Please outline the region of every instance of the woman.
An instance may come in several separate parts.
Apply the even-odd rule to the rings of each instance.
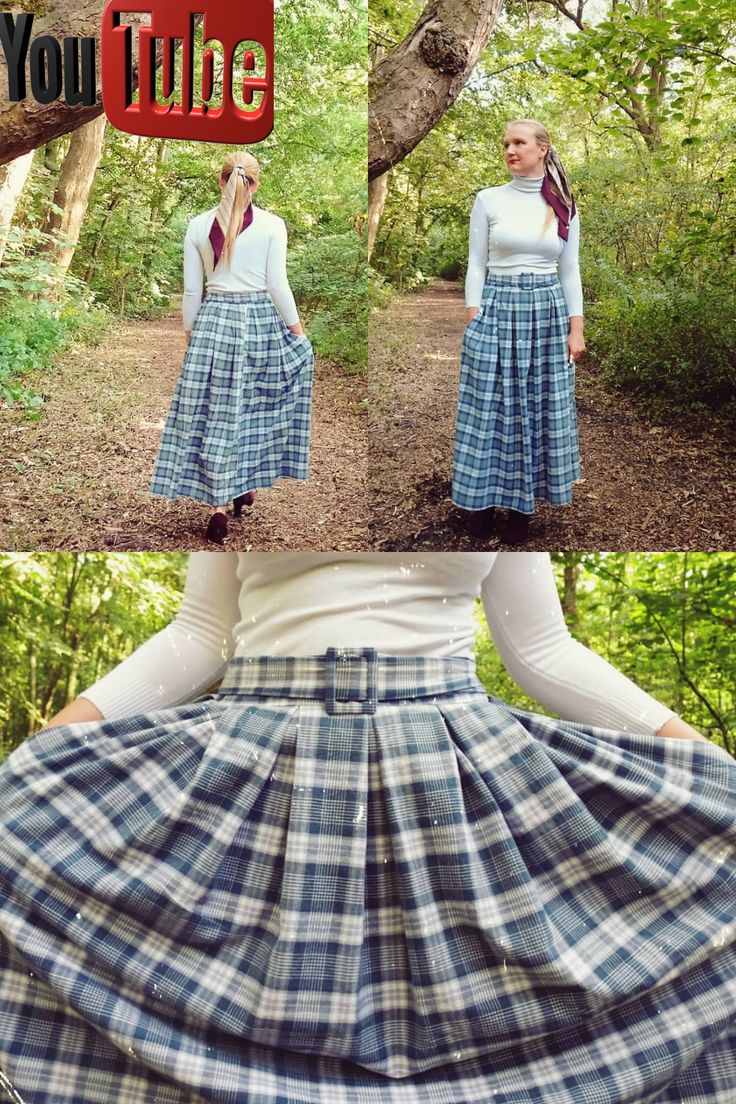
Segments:
[[[201,1104],[527,1104],[729,1103],[736,1078],[736,843],[736,761],[567,634],[546,554],[393,554],[197,553],[191,557],[183,607],[176,620],[14,752],[0,771],[0,1064],[26,1104]],[[481,592],[494,640],[512,676],[564,721],[516,709],[486,695],[473,670],[474,597]],[[218,694],[195,699],[225,672]]]
[[[546,128],[532,119],[510,122],[504,134],[505,159],[513,180],[478,192],[471,215],[468,265],[465,288],[467,326],[463,337],[451,501],[471,513],[467,530],[477,538],[493,534],[497,507],[508,509],[505,543],[518,544],[526,540],[537,497],[555,505],[571,503],[573,483],[579,479],[580,471],[574,389],[576,359],[584,350],[582,292],[578,260],[579,219],[566,175]]]
[[[286,273],[287,232],[283,219],[253,204],[252,197],[258,191],[260,169],[255,157],[239,151],[225,158],[220,178],[221,205],[191,220],[185,239],[183,317],[188,346],[160,445],[151,491],[168,497],[187,496],[210,503],[211,513],[206,536],[213,542],[222,543],[227,534],[226,504],[234,502],[233,516],[241,516],[243,505],[253,505],[256,489],[271,486],[278,477],[307,480],[314,356],[300,321]],[[207,277],[207,295],[202,304],[203,278]]]

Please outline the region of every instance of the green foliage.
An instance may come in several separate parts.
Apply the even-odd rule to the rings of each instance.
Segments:
[[[368,301],[371,309],[380,309],[388,306],[394,296],[394,290],[384,276],[371,266],[368,267]]]
[[[736,586],[736,552],[718,553],[553,553],[561,597],[567,610],[567,621],[571,634],[732,754],[736,754],[736,654],[731,644],[736,627],[732,597]],[[544,712],[539,705],[520,691],[507,674],[491,642],[483,616],[479,608],[480,630],[475,648],[478,674],[489,692],[521,708]]]
[[[364,241],[351,229],[344,233],[320,237],[307,242],[302,249],[294,251],[291,260],[290,282],[296,298],[310,320],[310,335],[316,352],[325,358],[355,370],[364,368],[367,357],[367,329],[368,295]]]
[[[704,188],[701,174],[682,163],[676,146],[662,146],[656,158],[639,149],[606,157],[592,157],[577,170],[576,183],[584,220],[583,274],[587,300],[589,350],[597,357],[609,382],[639,397],[659,419],[716,417],[736,425],[736,342],[734,335],[736,257],[726,241],[736,219],[736,195],[732,167],[724,163],[729,147],[709,158],[710,187]]]
[[[29,235],[13,227],[8,236],[3,266],[0,270],[0,397],[6,404],[19,404],[30,420],[39,420],[44,399],[36,390],[42,371],[50,367],[58,353],[75,337],[92,339],[93,331],[96,339],[107,320],[107,312],[95,305],[93,297],[83,285],[70,278],[51,300],[44,296],[53,267],[43,254],[34,250],[49,238],[39,230]]]
[[[674,412],[692,417],[709,412],[736,426],[736,292],[716,287],[689,288],[673,283],[661,288],[644,291],[631,304],[621,299],[610,299],[594,312],[593,348],[610,382],[647,401],[655,416],[668,420]]]
[[[4,671],[0,696],[0,758],[170,620],[180,601],[186,556],[179,554],[151,554],[60,553],[37,555],[0,553],[0,668]]]
[[[50,304],[44,301],[23,302],[17,300],[0,317],[0,393],[7,404],[20,403],[30,418],[37,420],[43,400],[24,381],[32,370],[49,367],[56,352],[67,342],[68,331]]]
[[[472,179],[476,158],[469,158],[464,172],[458,172],[455,167],[460,157],[465,158],[467,133],[462,119],[439,124],[409,157],[392,171],[380,231],[372,261],[386,281],[400,291],[410,290],[426,285],[431,275],[438,275],[449,266],[459,273],[467,260],[467,216],[472,199]],[[476,175],[480,181],[487,163],[481,156]]]
[[[736,10],[725,0],[710,0],[704,4],[695,4],[690,0],[666,0],[634,5],[624,1],[611,4],[605,17],[587,25],[574,36],[548,47],[541,55],[555,69],[571,96],[583,102],[596,98],[610,105],[612,124],[626,134],[635,128],[650,148],[658,147],[662,127],[667,121],[685,122],[687,131],[680,139],[682,146],[698,146],[703,140],[697,129],[702,121],[693,107],[693,96],[701,105],[725,82],[736,76],[736,61],[729,46],[736,30]]]

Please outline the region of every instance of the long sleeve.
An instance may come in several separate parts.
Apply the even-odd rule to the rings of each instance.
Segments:
[[[145,711],[164,708],[193,700],[208,689],[222,673],[233,650],[233,629],[239,618],[240,583],[237,577],[237,553],[194,552],[190,556],[183,600],[175,619],[106,675],[80,694],[98,708],[106,719],[114,719]]]
[[[205,273],[203,260],[195,242],[195,231],[193,221],[189,226],[185,237],[184,248],[184,292],[182,302],[183,325],[186,331],[191,331],[194,321],[202,302],[204,277]]]
[[[267,259],[266,276],[267,288],[271,297],[285,324],[289,326],[299,323],[299,316],[295,301],[288,280],[286,263],[287,247],[287,231],[284,222],[280,219],[275,226],[269,243]]]
[[[481,595],[491,635],[504,665],[511,676],[524,691],[564,719],[590,725],[653,734],[675,713],[642,690],[605,660],[571,637],[565,623],[549,554],[521,553],[499,553],[482,585]]]
[[[484,204],[479,193],[476,197],[472,210],[470,222],[469,237],[468,263],[465,284],[465,297],[466,307],[479,307],[485,283],[488,258],[488,233],[489,229],[488,218]]]
[[[558,272],[568,308],[569,317],[583,315],[583,295],[579,263],[580,221],[577,212],[570,221],[568,240],[564,242],[558,263]]]

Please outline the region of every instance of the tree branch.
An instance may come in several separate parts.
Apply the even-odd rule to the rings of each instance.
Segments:
[[[586,0],[578,0],[577,8],[577,12],[571,12],[566,6],[565,0],[533,0],[537,3],[543,3],[553,7],[564,16],[571,21],[581,30],[585,30],[585,25],[583,21],[583,17]]]
[[[664,623],[641,592],[631,587],[617,575],[599,564],[595,573],[604,575],[622,586],[645,607],[648,614],[661,633],[674,659],[680,678],[691,690],[695,696],[702,704],[713,719],[725,738],[728,734],[728,727],[725,719],[707,697],[692,680],[685,669],[684,662]]]
[[[406,157],[436,124],[460,93],[489,39],[504,0],[429,0],[415,25],[401,43],[374,66],[369,79],[369,180],[381,175]]]

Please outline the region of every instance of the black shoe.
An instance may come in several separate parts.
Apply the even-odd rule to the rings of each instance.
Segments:
[[[227,518],[224,513],[218,512],[213,514],[210,518],[206,533],[206,539],[214,543],[222,544],[228,532]]]
[[[509,509],[507,523],[504,534],[504,543],[512,545],[517,545],[522,543],[528,538],[531,515],[525,514]]]
[[[478,511],[473,511],[470,515],[467,521],[467,532],[472,536],[478,539],[492,537],[495,533],[495,507],[491,507]]]
[[[248,492],[235,498],[233,504],[233,517],[239,517],[242,515],[242,510],[244,506],[253,506],[255,499],[256,492]]]

